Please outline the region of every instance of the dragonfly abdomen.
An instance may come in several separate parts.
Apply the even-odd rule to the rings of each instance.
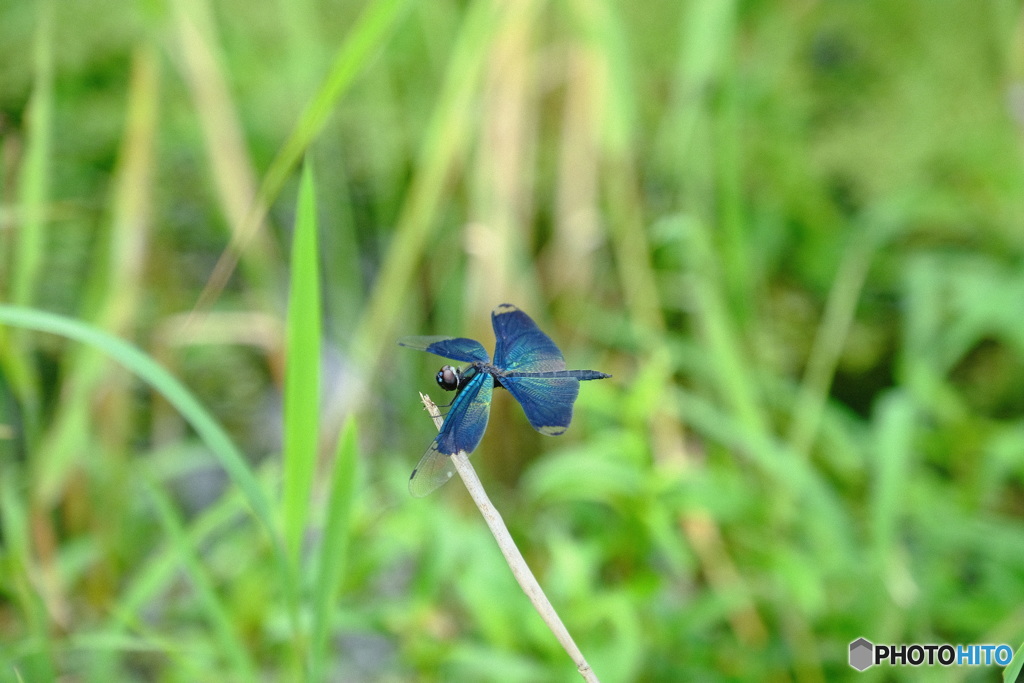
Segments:
[[[591,370],[562,370],[560,371],[534,372],[517,372],[513,371],[501,373],[500,377],[549,378],[574,378],[582,381],[602,379],[611,377],[611,375]]]

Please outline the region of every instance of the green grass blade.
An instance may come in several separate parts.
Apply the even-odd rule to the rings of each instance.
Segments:
[[[42,273],[46,240],[45,222],[53,131],[53,49],[52,45],[53,11],[51,2],[41,2],[38,6],[38,24],[36,30],[34,51],[35,71],[34,85],[28,109],[28,136],[25,160],[21,170],[19,200],[21,217],[15,257],[12,263],[11,301],[21,304],[33,303],[37,282]]]
[[[38,278],[43,268],[46,239],[46,205],[49,193],[50,160],[53,134],[53,6],[49,0],[36,4],[37,25],[34,40],[34,64],[33,87],[26,114],[28,130],[24,160],[20,169],[18,188],[18,227],[13,244],[0,239],[0,299],[22,304],[32,304]],[[25,441],[34,441],[39,430],[40,390],[34,368],[28,361],[30,350],[19,337],[0,330],[0,366],[20,400],[23,410],[24,435]],[[3,253],[9,243],[11,254]]]
[[[1024,643],[1017,650],[1013,657],[1009,666],[1004,670],[1003,677],[1004,683],[1019,683],[1022,678],[1022,672],[1024,672]]]
[[[99,348],[143,380],[164,397],[185,419],[195,430],[224,468],[233,482],[242,490],[247,502],[270,537],[283,561],[283,548],[268,498],[241,453],[224,430],[183,384],[147,355],[132,344],[79,321],[43,311],[21,307],[0,305],[0,323],[37,331],[55,334]]]
[[[339,441],[331,484],[317,576],[312,601],[313,606],[312,657],[311,671],[313,680],[325,680],[324,675],[331,615],[337,595],[344,568],[344,561],[348,547],[350,521],[354,504],[357,457],[357,431],[354,421],[350,418],[343,427]]]
[[[350,418],[342,428],[335,460],[322,544],[313,592],[312,662],[310,668],[313,680],[324,680],[325,664],[328,658],[327,644],[331,629],[331,617],[344,569],[345,554],[348,549],[348,530],[355,498],[355,471],[358,455],[357,434],[354,423]]]
[[[256,667],[249,654],[240,635],[236,630],[229,610],[219,598],[211,578],[196,553],[184,525],[172,503],[162,491],[152,482],[147,482],[147,489],[161,523],[166,531],[180,563],[196,591],[199,604],[209,621],[218,644],[223,654],[235,671],[240,680],[257,680]]]
[[[876,560],[882,570],[891,573],[900,554],[895,549],[906,502],[907,483],[912,464],[913,442],[915,427],[915,407],[908,394],[900,392],[887,395],[880,401],[874,421],[875,428],[872,463],[874,477],[871,506],[871,526]]]
[[[795,405],[788,440],[794,451],[806,457],[812,446],[829,398],[828,394],[834,374],[856,314],[856,310],[874,253],[874,241],[862,236],[845,252],[829,293],[827,303],[810,352]]]
[[[133,574],[126,580],[117,602],[110,610],[119,626],[134,633],[146,633],[146,626],[139,616],[150,602],[158,601],[160,594],[169,591],[175,579],[176,561],[174,548],[168,543],[163,543],[159,549],[149,553],[144,562],[133,567]],[[192,519],[187,530],[189,546],[196,547],[211,543],[215,536],[238,524],[245,515],[245,507],[237,491],[227,494]],[[165,486],[154,474],[148,474],[152,481]]]
[[[708,351],[707,363],[713,371],[715,387],[722,399],[745,428],[765,438],[770,434],[757,386],[753,380],[752,363],[735,322],[729,312],[722,285],[722,274],[717,267],[709,228],[702,220],[693,221],[687,256],[694,275],[693,294],[696,318],[701,331],[704,346]]]
[[[297,566],[308,512],[311,491],[317,464],[318,427],[320,394],[320,348],[321,326],[315,189],[312,172],[307,161],[301,180],[291,262],[291,283],[287,321],[287,354],[285,378],[284,401],[283,485],[282,506],[286,544],[292,560]]]
[[[14,467],[4,463],[0,470],[0,529],[3,543],[0,555],[4,566],[0,572],[0,584],[4,585],[4,593],[19,607],[26,634],[21,643],[32,642],[34,646],[32,653],[27,653],[17,661],[18,670],[25,680],[55,680],[53,648],[49,630],[49,616],[40,593],[31,578],[38,575],[33,562],[28,518],[24,500],[16,489],[19,478]],[[5,668],[13,666],[14,662],[8,661]],[[3,659],[8,659],[10,653],[4,653]]]
[[[407,0],[378,0],[365,10],[340,48],[329,73],[318,91],[303,112],[288,138],[270,166],[260,189],[260,197],[268,203],[276,197],[292,169],[315,137],[326,123],[338,99],[349,87],[379,46],[383,43],[390,29],[411,3]]]

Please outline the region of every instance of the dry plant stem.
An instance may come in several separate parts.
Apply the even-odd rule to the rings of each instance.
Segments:
[[[589,683],[598,683],[599,679],[592,670],[540,586],[512,538],[500,514],[489,499],[465,452],[461,451],[451,456],[454,465],[491,531],[515,578],[542,618],[574,662],[583,679]],[[439,431],[443,420],[436,406],[427,395],[420,393],[421,399]]]

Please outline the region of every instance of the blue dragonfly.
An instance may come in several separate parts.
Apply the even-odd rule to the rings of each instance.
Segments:
[[[544,435],[561,435],[571,423],[573,405],[578,395],[580,381],[608,378],[608,374],[590,370],[567,370],[561,351],[527,314],[510,304],[501,304],[492,311],[492,321],[496,343],[493,363],[481,343],[473,339],[441,336],[412,336],[400,338],[399,345],[428,352],[449,359],[470,364],[464,370],[446,364],[436,374],[436,381],[443,390],[456,392],[439,432],[411,474],[409,488],[413,497],[425,496],[447,482],[455,474],[450,456],[460,451],[472,452],[481,440],[488,420],[493,387],[505,388],[518,400],[532,426]]]

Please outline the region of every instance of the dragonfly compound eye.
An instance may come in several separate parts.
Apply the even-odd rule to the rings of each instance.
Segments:
[[[456,369],[449,365],[445,365],[439,371],[436,376],[436,380],[439,386],[446,391],[453,391],[458,387],[459,381],[459,374]]]

